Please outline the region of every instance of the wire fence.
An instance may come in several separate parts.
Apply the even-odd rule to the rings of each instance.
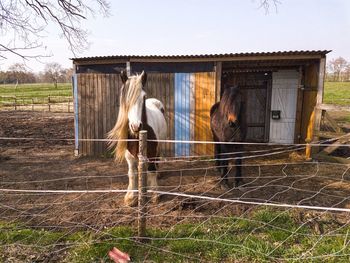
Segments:
[[[74,141],[66,138],[20,138],[0,137],[0,143],[6,141],[6,147],[0,151],[0,258],[4,261],[10,259],[28,261],[46,260],[68,262],[108,261],[108,251],[115,246],[133,256],[133,261],[184,262],[255,261],[259,262],[284,261],[347,261],[350,257],[349,233],[350,229],[350,165],[321,162],[307,162],[303,160],[301,151],[309,144],[276,145],[272,144],[245,144],[245,151],[229,153],[229,159],[243,158],[243,184],[238,188],[221,189],[217,160],[211,156],[196,155],[179,157],[169,157],[152,160],[158,163],[159,189],[148,190],[148,194],[158,193],[161,197],[157,204],[146,198],[147,211],[143,215],[146,221],[146,231],[142,239],[138,236],[137,227],[140,207],[126,207],[123,200],[128,184],[128,170],[125,164],[116,165],[109,159],[74,158],[70,153],[62,153],[57,149],[31,151],[29,156],[18,144],[22,141],[31,141],[33,149],[39,140],[49,140],[54,143],[61,140]],[[233,180],[235,165],[230,165],[229,170],[229,181]],[[332,139],[313,144],[320,146],[331,145]],[[158,143],[182,143],[167,140]],[[11,148],[11,142],[17,143]]]
[[[16,110],[27,111],[38,111],[61,112],[69,112],[67,113],[73,112],[74,105],[73,104],[73,98],[68,96],[57,96],[50,95],[46,96],[36,97],[14,96],[0,96],[0,110],[13,110],[18,111]]]

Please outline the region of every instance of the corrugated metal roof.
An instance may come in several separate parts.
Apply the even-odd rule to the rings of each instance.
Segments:
[[[302,50],[300,51],[287,51],[265,52],[257,52],[235,53],[213,54],[186,55],[124,55],[102,56],[88,57],[72,58],[73,61],[99,60],[122,59],[120,60],[141,59],[167,59],[171,60],[184,59],[204,59],[209,58],[207,59],[219,58],[217,59],[224,58],[254,57],[273,56],[288,56],[313,55],[317,55],[324,56],[332,50]]]

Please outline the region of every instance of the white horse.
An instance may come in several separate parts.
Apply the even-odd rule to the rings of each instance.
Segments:
[[[137,192],[133,191],[138,189],[138,155],[139,142],[135,141],[125,141],[125,139],[138,139],[138,134],[140,130],[147,130],[147,136],[149,140],[162,139],[166,139],[167,127],[164,115],[164,107],[161,101],[154,98],[146,99],[146,94],[144,87],[148,77],[144,71],[139,75],[128,77],[125,72],[121,72],[121,79],[123,83],[120,94],[120,106],[117,121],[113,129],[107,134],[110,140],[110,147],[115,147],[114,153],[116,161],[121,161],[125,158],[128,164],[128,171],[129,181],[128,190],[124,199],[126,205],[133,206],[137,204]],[[156,164],[151,161],[148,163],[147,182],[149,189],[156,190],[158,186]],[[158,142],[147,142],[147,157],[151,160],[159,156]],[[157,203],[159,195],[153,194],[152,199]]]

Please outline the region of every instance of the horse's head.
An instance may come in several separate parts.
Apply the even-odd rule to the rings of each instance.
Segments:
[[[222,121],[224,126],[226,140],[235,141],[240,140],[241,135],[240,128],[241,123],[240,122],[240,117],[242,106],[243,98],[241,93],[238,87],[234,86],[235,87],[226,87],[223,93],[220,104],[220,109],[223,119]]]
[[[147,76],[145,72],[143,72],[139,75],[128,77],[126,72],[121,72],[121,79],[123,83],[121,95],[122,100],[121,103],[123,103],[127,112],[128,122],[129,129],[132,134],[138,133],[142,128],[143,123],[142,122],[142,117],[143,109],[145,106],[146,93],[144,89],[147,80]]]

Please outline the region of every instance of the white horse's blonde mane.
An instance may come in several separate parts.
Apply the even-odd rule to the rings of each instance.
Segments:
[[[109,145],[111,149],[115,147],[114,152],[116,161],[120,162],[124,159],[124,155],[127,148],[127,141],[117,141],[120,140],[124,140],[128,139],[128,113],[131,107],[135,104],[141,93],[142,87],[142,82],[140,77],[138,75],[129,77],[121,89],[120,98],[120,102],[119,111],[116,123],[112,130],[108,132],[107,137],[110,140]]]

